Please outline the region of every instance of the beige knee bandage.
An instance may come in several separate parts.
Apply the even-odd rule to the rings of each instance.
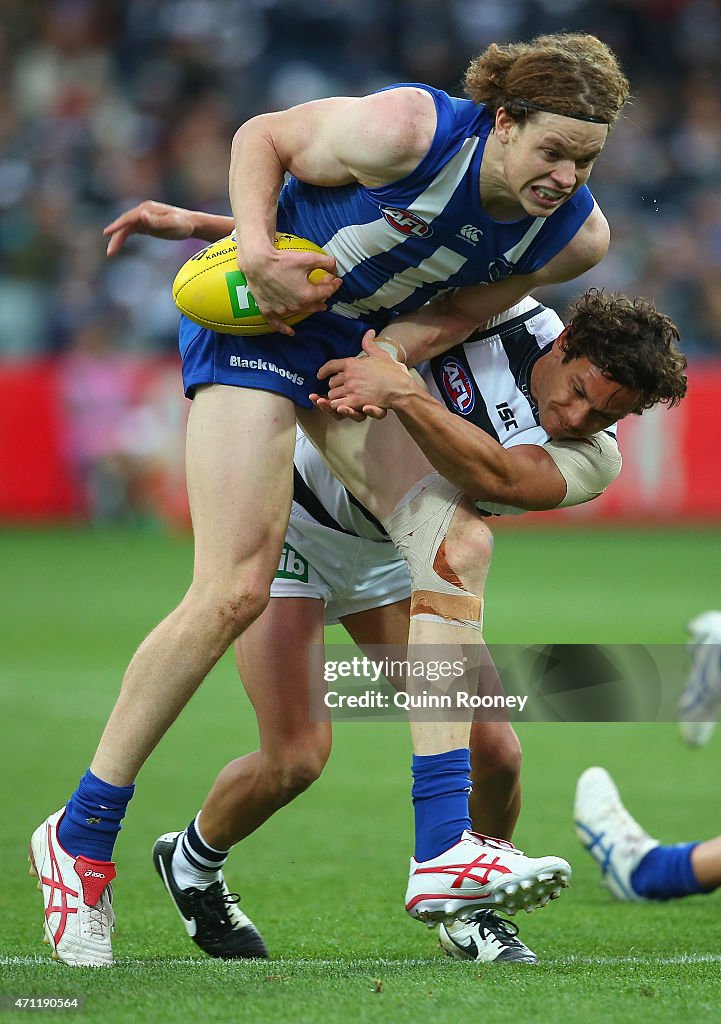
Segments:
[[[456,508],[464,493],[435,473],[424,478],[403,497],[384,524],[396,547],[406,560],[412,579],[411,615],[428,617],[465,625],[481,629],[483,599],[466,590],[461,581],[448,564],[445,555],[445,538]]]

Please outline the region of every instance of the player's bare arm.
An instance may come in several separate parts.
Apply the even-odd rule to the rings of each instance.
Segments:
[[[303,104],[282,112],[259,115],[242,125],[233,139],[230,173],[230,197],[237,231],[238,259],[261,311],[276,330],[290,335],[294,331],[279,319],[293,312],[320,311],[341,283],[332,256],[320,261],[300,253],[279,253],[273,246],[279,193],[286,171],[310,184],[327,187],[340,186],[356,181],[373,188],[402,178],[416,167],[430,147],[436,127],[436,113],[431,95],[417,88],[402,88],[359,98],[340,97]],[[329,280],[316,285],[309,284],[307,274],[318,265],[329,272]]]
[[[548,453],[539,445],[521,445],[507,450],[478,427],[451,413],[427,391],[420,378],[379,348],[366,336],[363,347],[368,359],[337,360],[338,371],[330,377],[329,399],[334,406],[347,400],[354,408],[367,409],[377,406],[394,411],[408,432],[440,474],[473,498],[502,503],[529,510],[542,510],[556,507],[566,497],[566,481]]]
[[[136,206],[124,212],[104,228],[103,235],[108,237],[107,256],[114,256],[121,250],[128,237],[133,234],[144,234],[171,240],[181,240],[189,238],[197,238],[209,241],[214,241],[228,235],[233,229],[233,218],[206,213],[202,211],[194,211],[151,200],[146,200]]]
[[[392,321],[380,337],[387,335],[404,347],[407,365],[412,366],[431,358],[466,340],[474,330],[484,326],[489,320],[510,308],[540,286],[562,283],[576,278],[600,262],[608,249],[610,234],[606,218],[596,204],[581,228],[560,252],[542,268],[530,275],[514,275],[500,282],[455,290],[433,300],[413,313],[403,315]]]
[[[415,365],[466,340],[474,330],[521,300],[536,287],[570,280],[594,266],[605,255],[609,241],[608,223],[596,204],[585,223],[559,254],[535,274],[514,276],[493,284],[455,290],[436,299],[414,312],[398,318],[383,332],[401,345],[408,365]],[[111,257],[119,252],[130,234],[141,233],[171,239],[199,238],[211,242],[230,234],[234,225],[232,218],[179,208],[149,199],[122,214],[103,230],[110,239],[107,252]],[[409,135],[389,129],[384,142],[392,149],[403,141],[416,141],[409,163],[418,163],[430,144],[434,126],[422,120],[423,110],[420,103],[417,110],[420,119],[416,130]],[[400,89],[355,100],[324,100],[294,108],[283,115],[324,104],[368,103],[391,97],[400,113],[409,98],[433,101],[422,90]],[[281,261],[295,261],[301,268],[306,288],[315,291],[330,285],[310,285],[306,279],[307,273],[320,262],[317,256],[300,253],[281,253],[272,248],[272,262],[280,273]],[[352,171],[367,185],[383,183],[370,177],[375,162],[382,151],[355,153],[356,147],[350,144],[347,155],[359,157]],[[305,166],[300,153],[296,161],[290,154],[284,158],[298,171],[311,176],[310,155]],[[414,169],[397,162],[390,173],[400,176]],[[317,302],[313,309],[324,309],[326,304]],[[283,333],[292,333],[292,329],[283,324]],[[340,283],[336,278],[330,294]],[[280,115],[265,115],[253,121]],[[238,261],[245,266],[245,256]]]
[[[610,239],[610,231],[608,222],[596,202],[593,209],[576,234],[552,260],[529,277],[532,282],[532,288],[553,284],[559,284],[576,278],[598,264],[608,251]]]

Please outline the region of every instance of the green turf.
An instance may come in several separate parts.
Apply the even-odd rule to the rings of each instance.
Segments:
[[[598,886],[595,866],[576,844],[569,818],[576,775],[590,763],[604,763],[617,777],[630,808],[664,841],[694,838],[718,829],[719,742],[692,754],[679,744],[673,725],[523,725],[525,803],[516,841],[532,853],[555,852],[572,860],[574,887],[553,907],[520,920],[524,939],[543,957],[540,965],[495,967],[450,962],[437,951],[435,934],[407,918],[402,908],[411,833],[407,730],[401,724],[339,724],[332,759],[321,781],[234,852],[227,874],[269,942],[270,962],[221,964],[196,956],[149,862],[149,849],[159,832],[182,826],[196,810],[219,765],[255,743],[254,722],[228,659],[221,663],[144,770],[116,850],[120,871],[115,949],[121,963],[111,971],[72,970],[49,961],[41,937],[40,897],[25,874],[25,847],[32,828],[65,799],[88,763],[126,662],[143,635],[175,601],[190,577],[190,543],[148,534],[20,531],[1,533],[0,697],[3,728],[1,787],[4,812],[0,841],[3,923],[0,933],[0,994],[84,996],[86,1021],[240,1021],[297,1024],[482,1020],[486,1022],[666,1022],[716,1020],[721,994],[717,896],[647,906],[615,905]],[[681,642],[685,618],[718,603],[718,532],[518,532],[499,533],[486,610],[488,638],[498,641]]]

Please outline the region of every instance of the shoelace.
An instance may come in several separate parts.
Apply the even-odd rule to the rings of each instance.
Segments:
[[[472,916],[469,920],[479,925],[483,934],[487,933],[492,935],[498,942],[505,946],[510,947],[522,945],[516,937],[519,929],[516,924],[500,917],[489,911],[482,911]]]
[[[88,916],[88,926],[87,930],[91,938],[106,938],[108,931],[107,923],[101,911],[93,907]]]
[[[96,907],[90,908],[84,918],[83,928],[90,938],[106,939],[114,926],[115,920],[114,913],[112,909],[112,890],[109,884],[106,890],[102,895]]]
[[[200,908],[205,914],[215,917],[220,925],[234,926],[230,913],[230,908],[239,903],[241,898],[238,893],[224,893],[220,882],[217,882],[198,894],[196,898]]]
[[[510,853],[523,855],[523,851],[514,846],[514,844],[508,841],[489,836],[479,833],[472,832],[469,834],[479,841],[482,845],[501,850]]]

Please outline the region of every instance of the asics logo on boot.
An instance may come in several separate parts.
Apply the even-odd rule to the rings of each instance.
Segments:
[[[92,861],[80,855],[75,862],[75,871],[81,881],[83,894],[83,902],[90,907],[96,907],[109,884],[114,878],[116,873],[114,865],[110,862],[106,864]]]
[[[511,869],[500,862],[498,856],[491,860],[483,859],[485,855],[481,854],[470,862],[429,866],[420,866],[416,868],[414,874],[418,875],[425,874],[450,875],[455,877],[451,885],[452,890],[461,888],[466,880],[483,885],[488,885],[491,880],[491,873],[508,874],[512,873]]]
[[[50,877],[44,874],[40,875],[42,884],[49,887],[49,893],[48,904],[45,910],[45,916],[50,928],[50,915],[59,914],[59,920],[53,934],[55,944],[59,943],[66,929],[69,916],[77,914],[78,908],[69,905],[67,897],[78,898],[78,892],[66,885],[63,879],[59,862],[56,855],[52,840],[52,831],[50,825],[46,826],[46,837],[51,873]],[[60,903],[55,902],[56,893],[59,897]]]

